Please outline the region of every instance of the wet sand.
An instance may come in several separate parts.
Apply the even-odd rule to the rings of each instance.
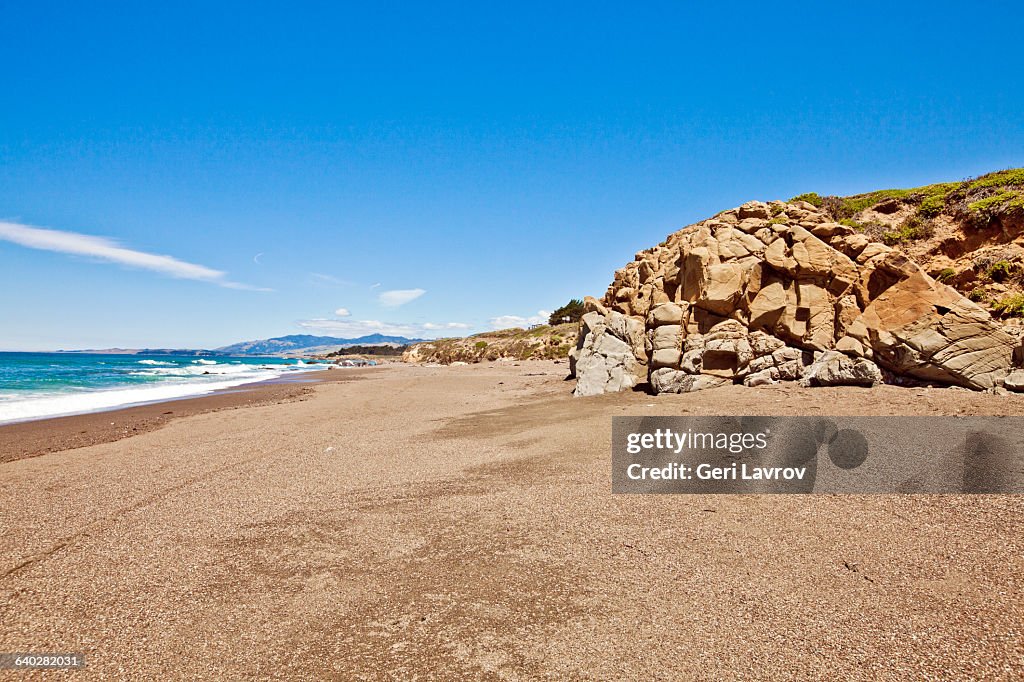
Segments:
[[[138,435],[0,464],[0,651],[78,651],[87,655],[83,679],[594,679],[1016,679],[1024,675],[1024,499],[1014,496],[620,496],[610,495],[610,416],[632,414],[1024,414],[1024,398],[935,389],[823,389],[727,387],[679,397],[624,394],[573,400],[563,364],[525,362],[442,368],[391,366],[367,371],[356,380],[305,385],[303,399],[194,413]]]

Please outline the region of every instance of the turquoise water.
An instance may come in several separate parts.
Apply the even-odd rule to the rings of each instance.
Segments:
[[[324,367],[294,359],[225,357],[198,358],[194,356],[43,353],[0,353],[0,423],[113,408],[128,405],[198,395],[247,383],[271,379],[290,373],[316,370]]]

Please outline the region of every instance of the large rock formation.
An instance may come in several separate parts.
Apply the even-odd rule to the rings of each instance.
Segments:
[[[633,261],[615,273],[613,283],[600,301],[590,297],[572,358],[578,380],[576,395],[616,391],[647,383],[654,392],[685,392],[736,382],[754,386],[785,380],[802,380],[805,385],[869,385],[882,381],[880,366],[895,374],[978,389],[999,387],[1012,367],[1019,338],[993,319],[986,310],[930,277],[904,254],[831,220],[811,203],[798,202],[751,202],[676,232],[658,246],[638,253]]]
[[[575,395],[585,396],[618,391],[630,388],[647,381],[647,365],[645,345],[645,331],[643,322],[614,311],[599,308],[585,314],[581,320],[577,349],[570,354],[570,369],[577,377]]]

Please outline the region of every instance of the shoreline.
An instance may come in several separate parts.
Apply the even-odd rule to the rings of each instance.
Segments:
[[[244,408],[255,408],[308,399],[317,385],[358,381],[385,367],[450,372],[456,367],[398,363],[364,368],[337,368],[284,375],[200,394],[156,400],[78,414],[43,417],[0,425],[0,465],[31,458],[74,450],[91,445],[113,442],[162,428],[182,418]],[[728,387],[739,399],[732,403],[739,413],[755,415],[824,415],[819,397],[827,403],[838,404],[854,396],[873,396],[889,405],[889,413],[895,415],[1024,415],[1024,393],[997,396],[982,392],[945,387],[885,386],[869,388],[844,386],[801,389],[794,384],[783,383],[771,388]],[[662,414],[675,401],[688,394],[657,396],[639,391],[606,394],[603,399],[645,404],[651,414]],[[879,415],[882,411],[871,401],[855,399],[836,415]],[[695,409],[689,405],[681,414],[688,415],[725,414],[721,410]],[[585,412],[590,398],[571,397],[567,391],[565,397]],[[490,366],[501,367],[504,363],[481,363],[474,371]],[[921,403],[912,407],[902,401],[912,396]],[[548,364],[548,360],[527,360],[526,363]],[[770,406],[767,411],[756,409]]]
[[[301,401],[311,397],[317,385],[358,381],[385,367],[451,372],[456,366],[421,364],[389,363],[372,367],[339,368],[290,374],[216,390],[208,393],[109,408],[83,413],[42,417],[0,425],[0,465],[24,459],[118,441],[162,428],[179,419],[208,413]],[[785,382],[773,387],[750,388],[735,384],[724,388],[736,396],[731,413],[767,415],[827,415],[821,404],[845,404],[835,415],[922,414],[957,416],[978,415],[1024,415],[1024,393],[999,396],[952,387],[920,387],[885,385],[878,387],[818,387],[803,389]],[[635,405],[645,404],[651,414],[670,414],[663,411],[674,403],[687,404],[681,415],[709,415],[730,412],[693,406],[686,398],[689,394],[656,396],[640,391],[625,391],[595,398]],[[584,411],[590,398],[573,398],[567,390],[564,397]],[[486,362],[470,366],[475,372],[487,367],[500,368],[507,363]],[[522,362],[546,364],[548,360]],[[718,388],[715,395],[723,395],[723,388]],[[918,404],[906,403],[912,396]]]
[[[76,414],[49,416],[0,424],[0,464],[77,448],[112,442],[160,428],[183,417],[217,411],[300,400],[310,393],[312,385],[359,380],[369,368],[327,369],[280,376],[195,395],[123,406]]]
[[[288,365],[282,357],[281,362],[253,364],[248,358],[222,358],[225,362],[200,358],[168,357],[164,359],[145,358],[128,365],[115,364],[115,381],[106,382],[103,375],[94,385],[74,385],[61,389],[41,392],[31,386],[24,391],[4,392],[0,405],[0,426],[45,419],[90,414],[182,399],[190,399],[293,375],[330,369],[334,364],[297,362],[298,366]],[[128,381],[128,375],[163,376],[163,380],[141,383]],[[33,359],[57,353],[25,353]],[[40,378],[49,378],[44,369],[39,374]],[[107,361],[98,361],[99,365],[107,365]],[[14,353],[0,353],[0,355],[18,355]],[[50,366],[65,369],[59,364]],[[183,358],[191,363],[180,363]],[[19,363],[14,364],[17,373]]]

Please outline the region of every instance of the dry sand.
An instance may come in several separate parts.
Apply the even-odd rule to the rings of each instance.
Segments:
[[[573,400],[563,364],[524,362],[445,368],[391,366],[365,371],[359,381],[319,383],[301,400],[192,414],[125,439],[0,463],[0,651],[84,651],[88,667],[75,678],[218,679],[856,679],[1018,679],[1024,676],[1024,498],[1008,496],[614,496],[610,494],[610,416],[632,414],[1024,414],[1024,398],[934,389],[819,389],[730,387],[681,396],[615,395]],[[42,675],[6,672],[13,680]]]

